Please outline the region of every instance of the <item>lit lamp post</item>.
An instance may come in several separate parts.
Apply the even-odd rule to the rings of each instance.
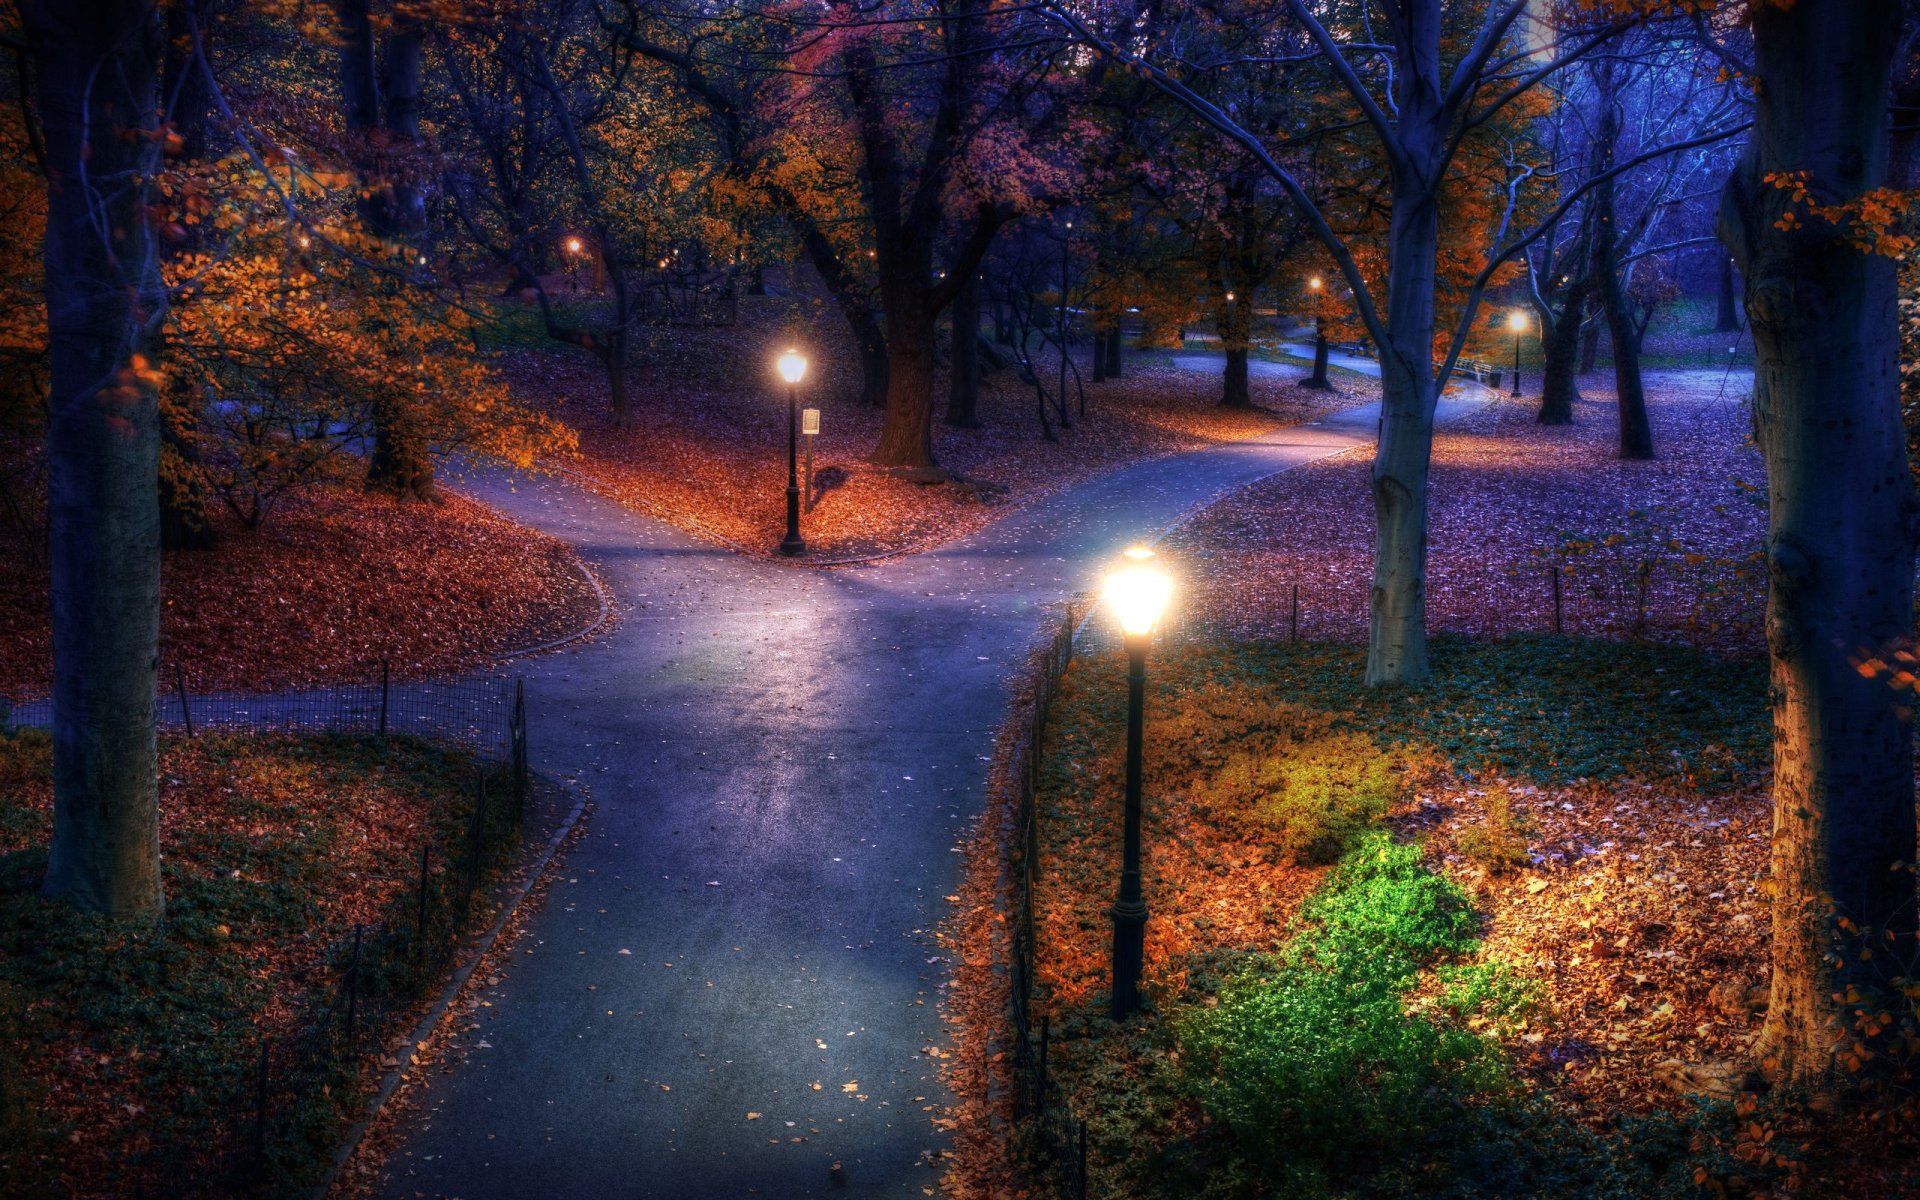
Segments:
[[[1313,374],[1304,386],[1321,390],[1332,390],[1327,374],[1329,355],[1328,343],[1325,332],[1323,299],[1324,295],[1324,284],[1322,278],[1316,275],[1309,279],[1309,286],[1313,296],[1314,308],[1315,340]]]
[[[1510,315],[1508,324],[1513,333],[1514,361],[1511,397],[1521,397],[1520,365],[1521,335],[1529,325],[1524,311],[1516,309]]]
[[[584,249],[583,241],[578,236],[569,236],[565,242],[565,248],[568,258],[571,290],[577,293],[579,289],[578,282],[579,261]]]
[[[820,410],[816,408],[805,408],[801,414],[801,433],[807,439],[804,462],[804,507],[809,512],[812,507],[811,485],[814,477],[812,466],[813,440],[820,432]]]
[[[1123,860],[1118,897],[1112,909],[1111,1016],[1121,1021],[1138,1008],[1148,910],[1143,898],[1140,867],[1142,810],[1141,788],[1146,662],[1152,634],[1170,596],[1172,584],[1168,576],[1154,565],[1153,551],[1138,547],[1126,551],[1125,563],[1108,578],[1102,594],[1122,629],[1129,666]]]
[[[800,511],[797,458],[797,433],[798,423],[796,402],[797,388],[806,371],[807,361],[797,350],[789,348],[777,361],[777,370],[788,386],[789,430],[789,476],[786,492],[787,530],[778,548],[781,554],[791,556],[803,554],[807,547],[799,531],[799,515]]]

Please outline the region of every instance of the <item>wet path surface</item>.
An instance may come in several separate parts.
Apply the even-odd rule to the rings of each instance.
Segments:
[[[941,550],[878,565],[822,572],[740,557],[559,481],[473,480],[468,490],[517,519],[572,541],[608,583],[620,620],[611,635],[524,664],[535,769],[583,782],[596,804],[588,829],[520,939],[448,1074],[432,1074],[383,1177],[387,1197],[566,1197],[919,1196],[937,1190],[943,1136],[931,1122],[946,1098],[926,1049],[945,1042],[938,1001],[948,967],[932,933],[960,876],[959,845],[978,811],[1007,673],[1036,634],[1041,606],[1092,586],[1124,545],[1159,533],[1199,505],[1261,477],[1371,441],[1377,416],[1370,406],[1265,437],[1138,465],[1039,502]],[[1473,402],[1450,400],[1442,420]]]

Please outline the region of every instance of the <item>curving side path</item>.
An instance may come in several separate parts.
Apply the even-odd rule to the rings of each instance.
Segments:
[[[526,663],[533,757],[542,771],[579,778],[592,792],[597,812],[539,913],[532,916],[447,1073],[432,1077],[381,1176],[388,1197],[797,1197],[836,1194],[919,1197],[937,1192],[943,1135],[931,1123],[945,1097],[926,1049],[945,1041],[938,1004],[948,969],[932,934],[960,872],[958,847],[977,812],[1006,672],[1034,636],[1038,607],[1089,587],[1123,545],[1159,532],[1205,502],[1269,474],[1371,442],[1377,417],[1371,405],[1261,439],[1144,463],[1045,500],[944,549],[871,567],[819,572],[742,558],[561,482],[479,477],[469,490],[517,519],[572,541],[609,583],[623,619],[610,637]],[[1477,403],[1455,398],[1442,404],[1443,421]]]

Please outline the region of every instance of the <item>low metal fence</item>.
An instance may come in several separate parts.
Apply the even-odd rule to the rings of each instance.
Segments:
[[[252,1077],[232,1110],[228,1170],[233,1186],[242,1192],[279,1194],[290,1181],[288,1157],[312,1142],[308,1123],[338,1120],[329,1104],[313,1104],[359,1084],[370,1058],[382,1056],[381,1068],[401,1066],[416,1047],[390,1043],[398,1018],[419,1006],[423,994],[444,976],[473,922],[475,904],[495,869],[511,865],[518,856],[531,787],[524,685],[504,681],[505,719],[497,736],[467,743],[489,751],[473,783],[470,806],[459,814],[458,830],[423,840],[414,872],[381,921],[344,930],[325,958],[326,981],[312,991],[323,997],[308,1020],[288,1038],[262,1039]],[[433,694],[439,707],[420,700],[411,708],[396,703],[404,693],[390,691],[384,712],[390,727],[400,727],[402,714],[418,720],[445,711],[454,697],[491,699],[491,690],[444,686]],[[376,720],[381,713],[336,707],[333,711]]]
[[[192,736],[217,727],[419,737],[469,749],[477,761],[470,799],[424,838],[404,886],[390,897],[382,920],[339,930],[317,964],[298,968],[297,991],[315,999],[293,1032],[260,1040],[252,1063],[223,1096],[208,1096],[227,1135],[214,1146],[155,1145],[129,1153],[128,1195],[140,1198],[174,1193],[152,1180],[201,1172],[194,1193],[245,1196],[304,1194],[315,1168],[314,1148],[337,1140],[340,1110],[335,1100],[359,1088],[370,1059],[380,1055],[382,1067],[399,1066],[415,1047],[391,1042],[401,1023],[445,973],[475,921],[475,907],[497,869],[518,861],[531,789],[525,690],[520,679],[480,678],[438,683],[397,685],[384,670],[379,683],[280,696],[190,696],[180,685],[160,697],[163,722]],[[9,719],[18,726],[49,723],[50,704],[19,705]]]
[[[1065,1197],[1086,1200],[1090,1187],[1086,1125],[1064,1098],[1056,1098],[1048,1066],[1051,1037],[1050,1019],[1045,1014],[1034,1020],[1035,892],[1041,876],[1041,817],[1035,800],[1044,738],[1053,698],[1073,658],[1080,605],[1069,605],[1043,650],[1034,658],[1027,697],[1030,708],[1007,750],[1005,780],[1012,789],[1012,833],[1008,862],[1010,1026],[1013,1115],[1020,1141],[1026,1147],[1036,1169],[1048,1177]]]
[[[1663,642],[1722,652],[1756,652],[1763,648],[1764,584],[1757,567],[1711,571],[1679,557],[1620,565],[1543,561],[1517,569],[1434,566],[1426,580],[1426,626],[1429,632],[1491,637],[1533,633]],[[1162,639],[1365,641],[1368,630],[1372,582],[1370,572],[1336,575],[1263,564],[1260,570],[1220,569],[1207,551],[1175,551],[1188,575],[1177,608],[1168,614]]]
[[[511,732],[520,693],[518,682],[505,676],[470,676],[450,680],[394,682],[389,664],[383,661],[372,673],[372,682],[270,694],[238,692],[190,693],[183,671],[163,668],[156,697],[156,721],[163,728],[193,734],[215,730],[254,730],[412,736],[460,745],[489,761],[507,761],[513,753]],[[0,696],[0,717],[21,727],[50,727],[53,707],[50,697],[10,705]]]

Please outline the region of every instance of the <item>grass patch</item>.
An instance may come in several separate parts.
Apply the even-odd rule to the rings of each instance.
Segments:
[[[1491,771],[1538,784],[1631,777],[1705,785],[1732,783],[1768,761],[1770,743],[1765,704],[1766,665],[1762,660],[1729,660],[1674,647],[1525,635],[1492,642],[1439,637],[1432,642],[1433,683],[1415,690],[1375,689],[1364,686],[1364,649],[1341,644],[1317,643],[1181,648],[1157,655],[1152,665],[1154,715],[1171,724],[1173,736],[1201,736],[1195,718],[1216,730],[1203,741],[1236,741],[1243,730],[1220,725],[1221,705],[1208,699],[1196,712],[1194,697],[1204,690],[1232,704],[1292,706],[1335,728],[1364,732],[1389,751],[1430,750],[1464,773]],[[1155,753],[1168,744],[1166,734],[1156,729]]]
[[[1602,1136],[1539,1085],[1522,1054],[1555,1020],[1545,987],[1486,949],[1486,916],[1418,841],[1424,810],[1414,797],[1439,779],[1486,790],[1477,832],[1452,846],[1492,874],[1526,865],[1531,818],[1510,792],[1607,780],[1647,782],[1680,794],[1751,781],[1769,758],[1764,664],[1623,643],[1525,637],[1492,642],[1435,639],[1432,685],[1380,691],[1363,686],[1364,650],[1330,643],[1185,646],[1157,652],[1150,669],[1145,796],[1151,1012],[1121,1027],[1105,1020],[1105,915],[1116,865],[1125,691],[1120,655],[1084,656],[1068,674],[1053,706],[1039,773],[1040,873],[1037,896],[1039,1005],[1053,1017],[1055,1083],[1087,1126],[1097,1194],[1125,1197],[1687,1196],[1729,1118],[1709,1110],[1620,1120]]]
[[[191,1195],[294,1194],[311,1185],[360,1102],[362,1058],[345,1054],[334,1021],[323,1026],[356,921],[375,929],[362,953],[361,1020],[397,1013],[437,974],[438,955],[412,946],[420,848],[435,845],[424,947],[439,945],[463,919],[451,882],[463,881],[477,766],[471,758],[407,740],[217,736],[163,741],[161,761],[166,920],[158,929],[129,928],[40,899],[51,804],[49,739],[36,731],[0,738],[0,1025],[8,1025],[0,1068],[0,1190],[10,1195],[109,1194]],[[253,1097],[262,1038],[272,1040],[267,1143],[260,1162],[253,1153]],[[31,1097],[29,1120],[17,1119],[22,1096]],[[506,824],[505,804],[496,804],[496,826]]]

